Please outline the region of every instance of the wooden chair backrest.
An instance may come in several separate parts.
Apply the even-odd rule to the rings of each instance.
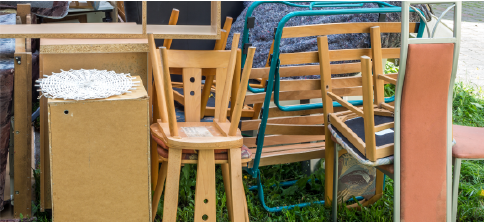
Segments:
[[[272,135],[264,140],[264,146],[282,144],[289,142],[295,143],[324,140],[320,135],[325,134],[323,129],[316,130],[317,126],[310,126],[324,123],[324,118],[321,118],[324,112],[324,108],[285,112],[276,107],[272,107],[265,112],[269,112],[268,124],[266,130],[266,135],[273,134],[273,128],[281,127],[280,124],[289,124],[294,126],[286,127],[288,131],[297,130],[294,125],[305,125],[298,128],[307,128],[298,135]],[[363,33],[371,33],[371,27],[380,26],[380,31],[384,33],[401,33],[401,23],[388,23],[372,22],[370,23],[349,23],[325,24],[291,27],[284,28],[282,38],[292,38],[334,34]],[[303,65],[313,63],[320,63],[319,51],[312,52],[281,53],[279,57],[281,66],[279,69],[280,77],[286,77],[312,75],[320,75],[320,65]],[[280,91],[279,95],[280,101],[317,99],[322,97],[320,79],[291,79],[287,80],[280,80]],[[330,62],[336,61],[359,60],[365,55],[373,57],[372,48],[361,48],[357,49],[350,49],[328,50],[328,57],[322,60],[327,64],[332,75],[361,72],[361,62],[339,64],[330,64]],[[332,92],[338,96],[362,96],[362,76],[353,77],[337,77],[332,79]],[[384,48],[380,47],[381,57],[379,64],[374,67],[380,67],[377,73],[383,73],[383,67],[381,59],[400,58],[400,48]],[[268,78],[270,67],[253,68],[250,77],[251,79]],[[264,102],[266,92],[246,95],[246,104],[259,104]],[[257,130],[261,120],[242,120],[241,131]],[[249,147],[255,147],[255,137],[245,137],[243,143]],[[410,23],[410,31],[416,30],[416,23]],[[343,107],[335,107],[334,111],[342,111],[347,109]],[[383,85],[380,80],[379,85],[379,92],[383,92]],[[379,93],[379,100],[384,100],[383,93]],[[395,78],[397,74],[388,74],[387,76]],[[381,36],[374,31],[374,36]],[[299,65],[291,66],[282,67],[282,65]],[[310,134],[302,134],[306,131]],[[271,126],[276,123],[280,125]]]
[[[159,110],[162,122],[168,122],[170,127],[170,132],[172,136],[178,136],[176,116],[174,107],[173,92],[170,75],[168,74],[171,67],[182,69],[183,77],[185,83],[189,83],[184,86],[185,98],[185,109],[189,111],[185,118],[187,122],[200,122],[200,115],[201,73],[203,68],[215,69],[215,74],[219,83],[216,93],[219,95],[216,99],[215,114],[216,121],[222,122],[226,122],[226,115],[231,92],[232,80],[236,62],[239,34],[234,35],[234,39],[231,50],[168,50],[164,47],[156,50],[153,37],[150,33],[149,40],[150,55],[152,59],[153,67]],[[250,73],[250,68],[243,71],[245,73]],[[251,52],[253,53],[255,49],[252,47]],[[246,95],[244,90],[241,95]],[[234,123],[235,129],[238,125]]]

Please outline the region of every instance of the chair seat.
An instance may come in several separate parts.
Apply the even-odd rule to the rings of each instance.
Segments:
[[[346,137],[331,124],[328,127],[332,135],[332,139],[340,146],[346,150],[347,150],[349,154],[356,158],[361,164],[370,166],[374,166],[385,165],[393,163],[394,158],[393,155],[378,159],[374,162],[367,159],[365,155],[360,152]],[[359,117],[345,121],[345,123],[364,143],[365,141],[364,121],[362,117]],[[389,133],[384,133],[377,132],[375,137],[376,141],[376,146],[382,146],[388,144],[394,143],[394,135],[393,128],[390,130],[385,130]],[[374,115],[374,121],[375,125],[378,125],[394,121],[393,117]]]
[[[175,137],[171,137],[168,123],[162,123],[159,119],[158,122],[150,125],[151,135],[162,141],[164,146],[168,149],[171,147],[176,147],[181,149],[190,147],[194,150],[207,149],[226,149],[243,147],[243,139],[239,129],[236,136],[227,137],[223,135],[227,133],[223,130],[228,130],[230,126],[230,122],[219,123],[211,122],[178,122],[178,132],[180,136],[176,138]],[[186,130],[194,132],[194,134],[189,134]]]
[[[480,159],[484,159],[484,128],[480,127],[473,127],[454,125],[453,128],[453,135],[456,142],[457,142],[455,146],[453,146],[452,151],[453,157],[458,158]]]

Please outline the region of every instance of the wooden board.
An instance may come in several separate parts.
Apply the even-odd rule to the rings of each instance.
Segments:
[[[49,128],[51,159],[51,170],[53,197],[53,221],[151,221],[151,206],[149,136],[148,97],[143,87],[139,87],[134,92],[101,100],[76,101],[48,100],[49,112]]]
[[[15,62],[14,63],[15,72],[14,81],[14,116],[15,120],[14,127],[14,145],[15,149],[14,158],[14,197],[15,202],[14,213],[14,218],[20,218],[21,214],[24,218],[33,216],[31,206],[32,185],[31,176],[32,171],[31,166],[31,129],[32,91],[31,93],[32,85],[32,57],[30,52],[14,53]]]
[[[172,39],[220,39],[221,35],[221,3],[215,1],[211,3],[211,25],[178,25],[174,26],[168,25],[147,25],[146,2],[143,2],[142,13],[142,24],[138,25],[134,23],[77,23],[73,24],[59,23],[55,23],[24,25],[1,25],[1,29],[0,38],[147,38],[147,33],[153,33],[155,38]]]

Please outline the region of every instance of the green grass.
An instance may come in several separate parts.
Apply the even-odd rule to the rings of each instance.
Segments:
[[[270,207],[281,206],[314,201],[324,199],[324,171],[322,167],[309,177],[306,176],[300,163],[260,167],[265,188],[265,202]],[[484,182],[484,161],[463,161],[461,173],[458,212],[458,221],[484,221],[484,194],[482,190]],[[297,208],[276,213],[270,213],[264,210],[257,196],[257,191],[249,191],[248,187],[256,184],[256,180],[244,172],[244,185],[247,198],[250,221],[331,221],[330,209],[320,205],[313,205],[303,208]],[[454,87],[453,119],[455,124],[484,127],[484,102],[482,89],[458,83]],[[350,210],[343,206],[339,206],[338,217],[339,221],[357,221],[380,222],[393,221],[393,181],[387,178],[383,197],[374,204],[360,211]],[[194,202],[196,174],[196,165],[187,164],[182,167],[179,190],[178,221],[193,221],[194,211]],[[226,206],[226,199],[220,166],[216,166],[217,202],[217,221],[229,221]],[[289,180],[298,180],[299,182],[290,187],[279,187],[267,188],[274,184]],[[156,221],[161,221],[163,213],[163,196],[162,196],[157,213]],[[393,96],[395,88],[388,84],[385,88],[385,96]],[[36,211],[35,215],[42,221],[50,221],[47,214]],[[386,73],[393,73],[398,72],[398,68],[388,62]],[[38,209],[38,200],[33,205],[33,209]],[[308,183],[304,183],[309,179],[313,179]],[[35,190],[38,194],[38,186]]]

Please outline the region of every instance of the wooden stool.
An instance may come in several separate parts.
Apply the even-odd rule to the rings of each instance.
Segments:
[[[237,54],[239,34],[235,34],[231,51],[214,50],[208,51],[168,50],[163,47],[156,51],[153,38],[150,33],[149,40],[150,55],[152,59],[157,100],[161,118],[151,126],[152,136],[159,140],[159,145],[169,153],[166,158],[161,158],[163,162],[158,179],[152,206],[154,216],[166,181],[163,221],[175,221],[177,214],[180,170],[182,163],[197,163],[197,181],[195,195],[195,221],[216,221],[216,202],[215,163],[228,164],[223,166],[224,178],[228,200],[228,209],[231,221],[248,221],[247,207],[242,180],[242,169],[241,150],[243,139],[237,127],[240,119],[242,107],[255,48],[251,46],[247,62],[247,67],[243,73],[241,84],[238,93],[231,124],[226,118]],[[202,68],[214,68],[217,81],[216,94],[215,117],[213,122],[200,122]],[[185,104],[185,122],[177,122],[174,106],[173,91],[169,71],[173,67],[182,69],[184,84]],[[197,152],[197,160],[183,160],[183,154]],[[218,160],[215,155],[225,152],[227,153],[227,160]]]

